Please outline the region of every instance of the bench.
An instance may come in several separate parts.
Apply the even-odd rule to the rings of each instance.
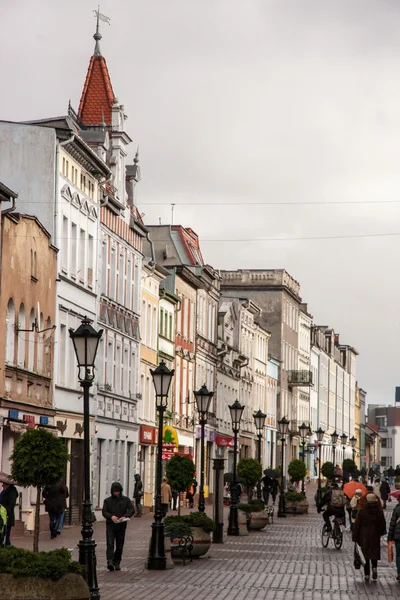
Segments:
[[[186,565],[186,560],[188,557],[191,563],[192,561],[193,540],[193,536],[189,535],[190,536],[184,536],[180,538],[171,539],[171,554],[177,557],[181,558],[184,566]]]

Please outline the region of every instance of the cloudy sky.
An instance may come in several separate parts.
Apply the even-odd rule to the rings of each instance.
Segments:
[[[128,129],[135,145],[139,144],[143,180],[138,191],[139,205],[147,223],[170,222],[172,202],[175,206],[174,222],[191,227],[201,236],[204,259],[217,268],[285,268],[301,283],[302,295],[317,323],[332,326],[340,335],[341,341],[359,349],[358,379],[370,402],[393,403],[395,385],[400,385],[399,360],[400,236],[364,237],[310,240],[305,238],[400,233],[400,170],[400,2],[396,0],[106,0],[100,11],[111,17],[111,27],[102,22],[101,50],[107,61],[115,93],[129,114]],[[18,120],[65,114],[69,98],[77,109],[92,48],[96,6],[88,0],[3,1],[0,46],[3,85],[0,97],[0,119]]]

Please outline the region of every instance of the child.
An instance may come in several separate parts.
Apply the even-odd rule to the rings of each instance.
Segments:
[[[354,496],[353,497],[350,502],[351,513],[351,517],[350,522],[351,531],[353,531],[354,524],[356,520],[358,509],[358,504],[360,499],[362,495],[362,490],[358,489],[357,489]]]

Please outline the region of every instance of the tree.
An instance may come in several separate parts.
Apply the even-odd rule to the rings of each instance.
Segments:
[[[172,488],[179,492],[185,492],[193,482],[195,471],[195,466],[192,460],[187,456],[175,454],[168,462],[166,466],[166,475]],[[178,502],[178,516],[180,513],[180,502]]]
[[[306,467],[303,461],[298,459],[296,459],[291,461],[288,467],[288,473],[290,477],[293,482],[297,482],[301,481],[305,478],[306,474]]]
[[[240,478],[245,484],[247,489],[248,499],[251,500],[253,492],[253,488],[260,480],[262,476],[262,467],[256,459],[250,458],[242,458],[237,465],[237,472]]]
[[[343,462],[343,472],[351,475],[355,472],[357,468],[355,462],[351,459],[345,459]]]
[[[322,465],[321,470],[322,475],[328,480],[333,480],[334,476],[334,464],[331,462],[327,461]]]
[[[39,545],[40,503],[43,486],[54,484],[60,481],[65,473],[69,457],[66,447],[61,440],[52,433],[44,429],[28,429],[15,444],[14,449],[10,457],[12,462],[11,473],[12,478],[21,486],[25,487],[34,486],[37,491],[33,550],[38,553]]]

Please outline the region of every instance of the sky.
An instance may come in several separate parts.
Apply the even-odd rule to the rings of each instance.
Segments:
[[[285,268],[301,285],[301,294],[317,324],[328,325],[340,334],[341,343],[352,345],[360,352],[356,376],[370,403],[393,403],[395,385],[400,385],[399,362],[400,235],[375,235],[400,233],[400,2],[392,0],[107,0],[99,9],[111,19],[111,25],[101,22],[101,50],[106,59],[115,93],[128,115],[127,130],[133,140],[130,162],[139,144],[142,179],[137,191],[137,202],[147,224],[171,223],[171,204],[175,204],[174,223],[192,227],[200,236],[204,260],[218,269],[255,268]],[[87,0],[0,1],[2,15],[0,120],[27,120],[66,114],[68,100],[77,109],[94,42],[95,20],[92,10],[98,7]]]

